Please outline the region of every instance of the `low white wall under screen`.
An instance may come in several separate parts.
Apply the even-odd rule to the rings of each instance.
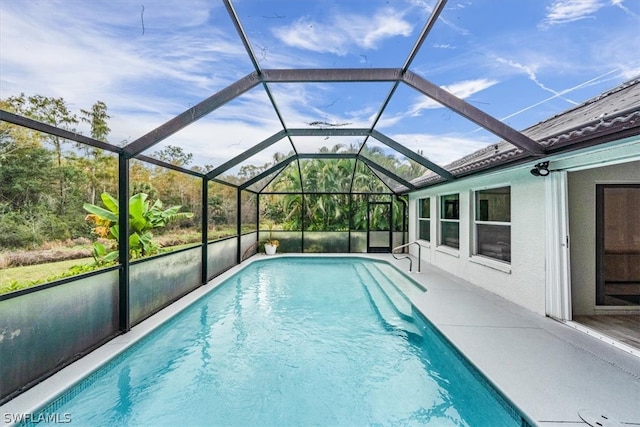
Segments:
[[[544,178],[531,176],[528,168],[522,168],[498,172],[476,177],[471,177],[436,186],[410,194],[410,241],[417,240],[417,211],[416,200],[431,195],[431,237],[430,248],[422,248],[422,260],[474,284],[506,298],[541,315],[545,315],[545,197]],[[499,186],[511,186],[511,265],[472,256],[473,222],[472,199],[474,190]],[[460,249],[457,251],[437,246],[438,226],[438,195],[460,193]],[[411,248],[411,253],[417,257],[417,248]]]
[[[233,237],[213,242],[208,244],[207,257],[207,270],[208,280],[209,280],[237,264],[237,251],[238,241],[237,237]]]
[[[118,295],[119,275],[117,269],[73,280],[50,288],[45,287],[17,296],[4,295],[5,300],[0,300],[0,401],[36,383],[118,333]]]
[[[241,256],[246,259],[248,257],[257,253],[258,249],[258,245],[256,244],[258,241],[258,234],[256,231],[251,233],[245,234],[241,236]]]
[[[133,262],[130,267],[130,318],[133,326],[163,308],[170,303],[201,285],[201,273],[202,251],[201,247],[193,247],[193,248]]]

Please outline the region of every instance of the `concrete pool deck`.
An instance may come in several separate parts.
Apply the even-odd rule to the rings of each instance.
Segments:
[[[427,292],[413,297],[412,302],[454,346],[458,348],[491,382],[534,422],[543,427],[587,426],[577,413],[603,414],[624,425],[640,425],[640,358],[625,352],[588,335],[548,318],[539,315],[433,267],[423,264],[421,273],[413,273],[408,276],[426,288]],[[7,424],[5,414],[30,414],[147,334],[147,333],[214,288],[247,264],[265,256],[255,256],[221,275],[135,327],[128,333],[117,337],[56,374],[0,407],[3,425]],[[353,254],[357,256],[385,260],[406,272],[408,265],[406,260],[397,261],[389,255]]]
[[[541,316],[503,298],[461,280],[439,269],[423,264],[421,273],[413,273],[409,276],[426,288],[427,292],[413,299],[414,306],[421,312],[499,389],[536,423],[545,427],[587,426],[577,413],[589,413],[607,416],[623,425],[640,425],[640,358],[549,318]],[[400,262],[382,256],[404,272],[408,269],[407,261]]]

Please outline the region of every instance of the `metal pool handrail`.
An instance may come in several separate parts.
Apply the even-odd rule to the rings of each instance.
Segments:
[[[412,241],[414,242],[407,243],[396,247],[392,249],[392,255],[396,260],[404,259],[408,259],[410,263],[409,268],[409,272],[412,272],[412,258],[406,254],[402,254],[405,256],[397,257],[395,251],[409,246],[414,244],[418,246],[418,273],[422,272],[421,271],[421,245],[416,241]]]

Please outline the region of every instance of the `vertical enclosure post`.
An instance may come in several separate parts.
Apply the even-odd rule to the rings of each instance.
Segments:
[[[118,219],[119,237],[118,237],[120,269],[119,284],[119,330],[127,333],[130,329],[130,313],[129,309],[130,303],[130,270],[129,253],[130,249],[129,244],[129,159],[125,153],[119,153],[118,189],[119,215]]]
[[[353,225],[352,204],[353,194],[349,192],[348,197],[348,216],[349,214],[348,223],[348,253],[351,253],[351,233]]]
[[[304,253],[304,245],[305,223],[305,219],[306,205],[305,201],[306,203],[305,193],[301,193],[301,197],[302,201],[301,206],[302,206],[301,211],[301,223],[302,227],[301,234],[301,253]]]
[[[256,207],[255,216],[257,235],[257,241],[259,242],[260,240],[260,193],[256,193],[255,198],[256,196],[256,204],[255,202]],[[259,243],[256,250],[258,254],[260,250]]]
[[[239,264],[242,262],[242,234],[241,229],[242,219],[241,221],[242,213],[242,190],[236,186],[237,196],[237,209],[236,227],[238,239],[237,246],[237,252],[236,256],[237,258],[236,263]]]
[[[370,227],[370,210],[369,205],[371,201],[371,196],[370,194],[366,196],[366,250],[368,254],[370,252],[369,248],[369,244],[370,240],[369,241]]]
[[[208,185],[209,181],[206,176],[202,178],[201,217],[201,241],[202,245],[201,254],[202,254],[201,261],[201,284],[206,284],[208,280]]]
[[[393,243],[394,223],[394,209],[393,196],[389,196],[389,207],[390,211],[389,220],[389,244],[391,251],[394,247]]]
[[[405,236],[407,232],[407,224],[408,206],[407,202],[400,196],[396,195],[396,200],[397,200],[401,203],[403,207],[402,212],[402,234],[401,245],[403,245],[407,242],[405,238]]]

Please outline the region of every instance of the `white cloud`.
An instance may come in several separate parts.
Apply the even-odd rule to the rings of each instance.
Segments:
[[[444,44],[435,44],[431,45],[435,48],[440,49],[455,49],[455,47],[448,43]]]
[[[330,53],[338,55],[346,55],[354,47],[374,50],[380,42],[393,37],[400,36],[408,37],[411,33],[414,27],[397,11],[389,8],[378,11],[372,16],[349,14],[340,14],[329,16],[323,21],[317,21],[302,17],[289,27],[277,28],[273,30],[274,35],[284,43],[290,46],[321,53]]]
[[[487,142],[476,139],[465,138],[457,135],[449,134],[438,135],[430,134],[413,133],[411,134],[390,134],[389,136],[396,141],[404,145],[408,148],[416,152],[422,150],[424,156],[433,162],[441,166],[445,165],[461,158],[487,145]]]
[[[372,120],[372,114],[380,108],[379,103],[371,104],[358,104],[359,109],[347,109],[333,108],[343,104],[340,98],[339,89],[334,86],[321,84],[271,84],[270,88],[279,109],[284,117],[285,123],[289,128],[308,128],[308,123],[319,121],[338,124],[343,123],[349,123],[349,127],[370,127]]]
[[[275,28],[274,35],[286,44],[295,47],[320,53],[332,53],[338,55],[345,55],[348,50],[348,41],[344,34],[331,28],[333,24],[325,25],[304,19],[300,19],[290,26],[286,28]]]
[[[606,5],[600,0],[556,0],[554,3],[547,7],[547,12],[545,22],[546,25],[550,25],[563,24],[587,18]]]
[[[207,164],[218,166],[225,162],[242,153],[252,146],[265,139],[278,131],[276,128],[272,133],[265,132],[266,128],[248,126],[240,120],[229,120],[220,122],[212,121],[205,121],[185,128],[170,138],[154,146],[148,150],[150,154],[160,150],[167,145],[181,146],[185,152],[194,154],[194,165],[203,166]],[[271,151],[267,149],[251,157],[253,164],[262,164],[270,161]]]
[[[625,12],[626,13],[633,17],[637,17],[639,15],[638,14],[634,12],[624,5],[624,0],[611,0],[611,4],[619,8]]]
[[[82,2],[61,1],[29,2],[0,0],[0,48],[1,56],[0,98],[21,93],[64,97],[74,111],[88,107],[98,99],[107,102],[111,116],[112,142],[132,141],[254,70],[222,4],[205,0],[146,0],[142,3],[102,1]],[[422,74],[441,81],[459,81],[443,88],[463,99],[501,82],[505,93],[514,80],[526,83],[518,89],[532,89],[525,79],[511,79],[524,75],[552,96],[544,100],[532,99],[516,115],[588,85],[638,76],[640,64],[633,49],[619,49],[637,36],[637,29],[603,20],[602,33],[592,42],[576,43],[569,28],[556,26],[555,31],[538,32],[541,38],[531,37],[526,27],[520,32],[497,33],[471,55],[463,53],[467,44],[474,43],[475,36],[453,24],[475,28],[473,20],[445,22],[441,16],[436,31],[445,25],[451,37],[431,46],[440,55],[460,54],[440,62],[417,63],[425,68]],[[408,0],[410,7],[402,13],[395,9],[366,10],[363,14],[326,12],[289,17],[291,24],[273,32],[283,43],[272,44],[267,27],[247,27],[260,65],[266,68],[312,68],[318,64],[316,55],[299,52],[291,46],[315,52],[360,56],[367,65],[366,56],[391,55],[382,46],[401,51],[387,42],[410,36],[423,15],[430,11],[434,1]],[[160,144],[180,145],[203,162],[218,164],[278,131],[280,125],[260,85]],[[350,123],[349,127],[369,127],[381,105],[365,95],[359,106],[332,84],[269,84],[287,127],[308,127],[308,122]],[[408,133],[424,127],[420,113],[443,106],[410,90],[406,99],[393,98],[401,113],[384,115],[377,129],[401,130],[397,138],[415,149],[422,149],[437,163],[446,163],[480,147],[480,142],[447,133],[439,136]],[[634,3],[619,0],[549,1],[547,26],[592,16],[605,6],[619,18],[638,15]],[[364,85],[348,93],[354,98],[369,91]],[[469,2],[448,5],[449,10],[469,6]],[[570,74],[584,84],[558,78]],[[474,75],[487,78],[462,81]],[[308,4],[301,1],[300,11]]]
[[[242,45],[233,34],[223,34],[221,30],[206,26],[211,6],[184,2],[164,3],[145,2],[144,14],[140,6],[124,3],[115,9],[112,3],[95,2],[86,7],[79,7],[79,2],[2,2],[0,37],[0,50],[2,54],[2,70],[0,92],[2,98],[21,93],[63,97],[74,111],[89,107],[97,100],[105,101],[113,118],[110,124],[115,141],[135,139],[253,70]],[[133,127],[128,124],[134,116],[138,120]]]
[[[217,166],[234,157],[281,130],[281,126],[263,90],[256,88],[179,131],[147,150],[144,154],[150,155],[168,145],[181,146],[185,152],[194,154],[194,164],[201,166],[208,164]],[[255,164],[261,164],[270,160],[273,151],[267,149],[257,154],[250,159]],[[284,142],[275,145],[284,147],[279,150],[288,152],[290,148],[286,147],[288,143],[285,138]],[[136,116],[133,120],[127,118],[130,125],[135,127],[136,119],[144,119]]]
[[[634,63],[635,67],[631,66],[631,63],[630,66],[624,67],[622,68],[621,73],[625,80],[629,80],[635,78],[640,78],[640,65]]]
[[[412,31],[412,26],[400,16],[391,9],[381,11],[375,15],[372,22],[368,19],[357,19],[353,22],[349,32],[355,39],[360,46],[369,49],[375,49],[377,43],[385,39],[397,36],[402,36],[406,37],[410,35]],[[344,24],[350,23],[352,19],[346,18]],[[371,30],[372,26],[375,29]]]

